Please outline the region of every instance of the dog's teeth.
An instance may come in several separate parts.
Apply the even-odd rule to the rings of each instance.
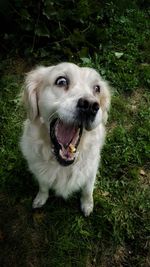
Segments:
[[[75,153],[76,151],[76,147],[75,149],[74,145],[70,144],[69,147],[70,154],[71,153]]]

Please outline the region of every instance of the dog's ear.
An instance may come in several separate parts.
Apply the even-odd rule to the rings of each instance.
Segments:
[[[38,117],[39,113],[38,104],[38,93],[40,89],[43,85],[45,80],[46,75],[50,69],[53,67],[37,67],[37,68],[26,74],[25,84],[23,96],[23,101],[26,107],[28,116],[30,120],[34,120]]]
[[[106,124],[108,117],[108,112],[110,108],[111,98],[111,90],[107,82],[105,81],[103,81],[102,84],[102,91],[100,95],[100,105],[102,109],[103,113],[103,120],[104,124]]]

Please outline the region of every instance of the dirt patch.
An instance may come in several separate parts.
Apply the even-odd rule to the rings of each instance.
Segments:
[[[129,100],[129,107],[134,114],[138,109],[141,104],[142,103],[147,102],[147,100],[145,96],[145,90],[142,88],[138,88],[140,89],[135,90],[131,96]]]

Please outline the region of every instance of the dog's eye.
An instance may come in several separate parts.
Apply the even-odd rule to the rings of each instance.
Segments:
[[[55,86],[56,85],[60,87],[68,87],[69,82],[68,79],[62,76],[61,76],[57,78],[55,82]]]
[[[99,85],[96,85],[94,86],[94,90],[96,93],[100,93],[100,89],[101,90]]]

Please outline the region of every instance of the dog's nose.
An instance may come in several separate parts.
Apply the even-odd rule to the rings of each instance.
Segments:
[[[78,100],[77,107],[80,111],[80,112],[85,113],[89,113],[91,115],[96,115],[97,111],[98,113],[99,107],[99,103],[95,101],[91,101],[85,98],[81,98]]]

